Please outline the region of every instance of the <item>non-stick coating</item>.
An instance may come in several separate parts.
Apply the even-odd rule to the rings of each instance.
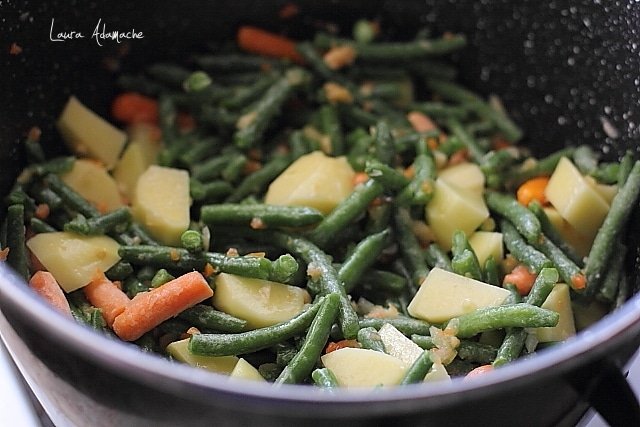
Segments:
[[[526,130],[525,144],[542,153],[567,144],[588,143],[612,157],[628,148],[636,151],[640,59],[636,29],[640,11],[631,0],[609,5],[605,2],[469,1],[298,1],[303,17],[287,24],[277,21],[277,12],[287,1],[234,1],[206,2],[59,2],[2,2],[0,9],[0,32],[3,42],[0,117],[0,194],[5,194],[25,160],[18,143],[33,124],[44,128],[43,140],[50,152],[60,151],[61,144],[52,124],[68,95],[75,94],[100,113],[106,113],[115,78],[106,65],[120,64],[123,69],[135,69],[160,58],[186,62],[188,52],[203,48],[203,42],[230,38],[239,23],[252,23],[269,28],[283,28],[292,36],[313,34],[316,21],[331,20],[347,32],[354,19],[363,16],[380,18],[392,37],[409,38],[420,25],[427,24],[437,33],[460,30],[469,36],[470,46],[455,58],[463,70],[463,80],[485,94],[498,93],[517,122]],[[138,378],[129,371],[119,375],[102,368],[105,362],[101,357],[86,361],[62,342],[48,342],[48,331],[30,332],[32,322],[21,317],[28,311],[20,306],[2,308],[15,324],[26,342],[56,372],[85,391],[106,400],[105,387],[119,388],[124,395],[112,394],[112,404],[134,413],[151,407],[153,398],[166,403],[181,384],[143,388],[137,383],[154,384],[154,378]],[[561,377],[551,380],[548,372],[538,374],[545,382],[537,383],[532,379],[510,382],[491,389],[497,398],[508,399],[508,390],[520,390],[520,397],[513,397],[515,403],[530,395],[517,387],[545,387],[537,392],[543,402],[546,393],[558,393],[558,401],[546,402],[545,411],[524,409],[525,413],[537,413],[541,424],[552,424],[566,416],[566,401],[571,405],[579,399]],[[570,362],[572,367],[583,365],[578,377],[590,379],[585,373],[599,366],[606,355],[616,367],[626,360],[637,343],[637,327],[625,336],[626,346],[615,340],[594,342],[593,357]],[[122,46],[108,41],[100,48],[90,36],[99,18],[112,29],[143,31],[145,37]],[[459,410],[470,403],[434,399],[423,404],[423,410],[438,413],[435,419],[444,420],[448,411],[459,420],[472,420],[475,412],[470,409],[466,418]],[[182,398],[174,397],[176,408],[166,406],[150,416],[159,418],[203,407],[189,402],[190,390],[183,390]],[[58,30],[79,30],[85,33],[85,39],[54,43],[48,39],[53,18]],[[290,410],[290,405],[251,398],[251,411],[276,412]],[[396,407],[415,414],[405,421],[421,425],[414,393],[406,394],[406,403],[396,402]],[[239,414],[242,399],[230,392],[219,414]],[[485,413],[491,417],[510,413],[499,406],[487,406]],[[8,45],[14,42],[23,47],[20,55],[7,55]],[[371,408],[372,416],[391,407],[381,404]],[[468,394],[489,405],[483,391]],[[332,408],[347,414],[351,407],[338,404]],[[248,415],[233,420],[238,422],[256,420]],[[637,273],[637,263],[630,262],[629,270]],[[56,352],[48,361],[46,350]],[[627,319],[635,313],[629,306]],[[91,383],[85,378],[96,372]]]

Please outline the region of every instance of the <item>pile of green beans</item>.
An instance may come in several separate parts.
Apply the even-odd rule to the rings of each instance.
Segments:
[[[330,343],[343,341],[352,347],[387,353],[379,329],[388,323],[424,350],[408,368],[400,384],[420,383],[439,360],[437,339],[431,336],[435,326],[458,339],[450,371],[460,376],[481,365],[499,367],[527,354],[528,328],[554,327],[560,315],[541,306],[557,282],[571,283],[574,303],[585,307],[592,302],[612,311],[625,302],[630,293],[624,255],[631,252],[624,241],[626,226],[640,194],[640,164],[630,153],[619,162],[605,162],[588,146],[564,148],[536,161],[516,143],[527,137],[502,109],[455,81],[459,70],[446,57],[467,45],[462,34],[426,40],[422,33],[406,42],[384,40],[362,19],[354,29],[355,40],[320,32],[313,40],[296,43],[303,64],[231,50],[195,54],[189,64],[154,63],[140,74],[120,76],[117,82],[123,91],[135,91],[157,99],[162,146],[156,163],[189,172],[192,222],[176,247],[163,246],[135,219],[129,206],[103,213],[60,178],[74,166],[75,155],[47,159],[35,131],[23,143],[29,165],[4,200],[5,208],[0,235],[0,256],[27,281],[37,268],[24,243],[31,234],[65,231],[86,236],[108,235],[118,242],[120,260],[104,274],[120,284],[129,298],[158,287],[194,269],[204,273],[214,291],[218,272],[304,287],[311,299],[304,309],[289,320],[267,327],[249,328],[248,321],[216,309],[208,301],[192,306],[135,341],[140,348],[170,358],[165,349],[170,342],[189,336],[188,350],[195,356],[242,356],[274,384],[310,384],[329,389],[341,386],[339,378],[320,361]],[[587,257],[581,257],[549,219],[540,200],[525,206],[516,199],[516,188],[531,178],[551,175],[562,157],[570,158],[582,173],[601,184],[619,186],[609,211]],[[424,211],[434,197],[439,171],[462,160],[477,163],[485,178],[484,200],[491,216],[479,228],[502,233],[506,256],[480,262],[465,231],[455,230],[450,246],[435,242]],[[318,149],[333,157],[343,156],[362,182],[355,184],[351,193],[327,214],[309,206],[275,206],[263,202],[269,185],[297,159]],[[411,316],[407,307],[431,270],[437,268],[511,291],[502,305],[480,308],[437,325]],[[67,295],[74,319],[105,334],[112,335],[99,309],[91,305],[80,289]],[[529,294],[524,296],[503,278],[519,263],[537,276]],[[356,60],[338,69],[329,68],[322,55],[336,46],[352,48]],[[427,115],[433,129],[416,131],[409,118],[410,111]],[[333,99],[326,86],[330,83],[349,93],[350,99]],[[185,130],[178,124],[178,114],[189,114],[197,125]],[[584,290],[575,285],[575,278],[587,280]],[[511,144],[507,150],[498,149],[497,141]]]

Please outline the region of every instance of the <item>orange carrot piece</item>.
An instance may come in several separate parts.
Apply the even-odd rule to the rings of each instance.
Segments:
[[[486,365],[482,365],[475,368],[468,373],[467,374],[464,378],[465,379],[481,376],[493,370],[494,369],[492,365],[488,364]]]
[[[46,271],[37,271],[31,278],[29,282],[29,286],[55,309],[66,316],[72,317],[71,309],[62,289],[52,274]]]
[[[516,286],[519,294],[523,296],[528,295],[534,283],[537,276],[535,273],[531,273],[525,265],[519,264],[508,274],[504,275],[503,284],[511,283]]]
[[[48,204],[44,203],[37,205],[34,214],[35,217],[42,220],[46,219],[49,216],[50,212],[50,208]]]
[[[545,190],[548,184],[550,177],[537,177],[526,181],[522,184],[520,186],[517,191],[517,201],[526,207],[531,201],[536,200],[540,202],[543,205],[547,204],[547,200],[545,194]]]
[[[347,339],[336,342],[331,342],[326,346],[325,353],[327,354],[333,351],[339,350],[340,349],[349,347],[352,348],[359,348],[361,347],[358,341],[356,340],[345,340]]]
[[[354,187],[355,187],[368,181],[370,178],[368,174],[364,172],[357,172],[353,177],[352,182]]]
[[[279,18],[283,19],[289,19],[294,17],[299,14],[300,11],[298,5],[292,2],[288,2],[279,10],[278,14]]]
[[[115,318],[123,312],[130,302],[129,297],[100,271],[92,279],[90,283],[83,288],[86,297],[92,305],[100,309],[105,320],[108,326],[112,327]]]
[[[323,60],[329,69],[334,70],[338,70],[347,66],[352,65],[356,58],[356,50],[351,46],[344,45],[346,46],[337,46],[333,47],[326,52],[323,56]]]
[[[112,114],[114,118],[128,124],[141,123],[149,123],[154,124],[158,122],[158,104],[155,99],[133,92],[126,92],[118,95],[114,100],[112,106]]]
[[[114,332],[122,339],[126,341],[134,341],[163,322],[177,315],[186,309],[212,296],[213,292],[200,272],[189,272],[163,285],[148,292],[143,292],[136,295],[121,314],[115,318],[113,325]]]
[[[421,112],[417,111],[412,111],[407,114],[407,118],[410,123],[414,129],[418,132],[425,132],[437,129],[437,127],[433,121],[428,116]]]
[[[283,36],[269,32],[253,26],[242,26],[238,29],[237,36],[237,42],[240,48],[248,52],[271,57],[282,58],[289,59],[297,63],[303,63],[303,57],[296,51],[295,42]]]
[[[571,282],[570,286],[575,290],[581,290],[585,288],[586,284],[586,278],[584,274],[580,273],[571,277]]]
[[[0,262],[5,261],[6,261],[7,258],[9,253],[10,248],[6,247],[0,250]]]

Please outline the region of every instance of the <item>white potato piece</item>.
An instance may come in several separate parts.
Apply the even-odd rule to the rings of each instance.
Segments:
[[[482,195],[471,190],[455,187],[441,179],[437,179],[432,200],[427,205],[425,209],[427,223],[435,234],[438,244],[446,251],[451,250],[453,233],[457,230],[461,230],[469,237],[489,216],[489,211]]]
[[[320,151],[316,151],[299,158],[294,162],[271,183],[265,197],[265,204],[314,207],[324,214],[331,212],[337,205],[351,194],[353,190],[353,180],[355,173],[347,161],[345,157],[329,157]]]
[[[175,359],[179,361],[195,367],[202,368],[214,372],[228,375],[232,373],[239,362],[238,356],[205,356],[192,354],[188,349],[189,338],[173,342],[166,347],[166,351]]]
[[[397,358],[382,352],[367,349],[353,348],[344,348],[327,353],[321,357],[322,364],[333,372],[340,386],[345,387],[367,387],[371,388],[379,386],[389,386],[398,385],[401,381],[408,367],[406,364]]]
[[[72,151],[81,156],[90,157],[103,163],[109,171],[114,167],[127,139],[126,133],[112,125],[81,103],[75,96],[71,96],[67,102],[57,122],[57,126],[63,138]]]
[[[138,179],[132,203],[134,218],[142,224],[154,238],[167,245],[176,246],[180,244],[180,235],[189,228],[190,218],[190,206],[191,202],[189,190],[189,175],[187,171],[155,165],[151,165]]]
[[[416,294],[408,306],[408,311],[411,316],[433,323],[441,323],[463,314],[468,313],[480,308],[501,305],[509,294],[508,290],[469,278],[438,268],[433,268],[420,286]]]
[[[567,222],[558,212],[554,207],[545,207],[544,210],[551,223],[560,234],[565,241],[574,249],[579,256],[586,257],[589,252],[594,239],[596,235],[588,236],[583,235]]]
[[[215,284],[216,288],[212,301],[214,307],[224,312],[247,321],[247,326],[251,328],[258,328],[273,325],[293,318],[303,310],[308,297],[307,292],[301,288],[280,283],[260,279],[244,277],[226,273],[221,273],[216,276]]]
[[[434,363],[429,371],[424,378],[424,382],[450,381],[451,378],[447,371],[445,366],[441,363]]]
[[[101,164],[91,160],[81,159],[77,159],[74,163],[73,168],[68,172],[62,175],[61,178],[67,185],[77,192],[102,212],[109,212],[125,205],[124,204],[116,182]]]
[[[248,362],[244,359],[240,358],[234,368],[230,375],[230,378],[235,379],[240,379],[256,381],[261,382],[266,382],[266,381],[255,367]]]
[[[144,138],[139,138],[131,141],[127,146],[122,156],[113,170],[113,175],[118,185],[119,190],[127,197],[132,198],[138,179],[147,169],[151,165],[155,163],[160,145]]]
[[[409,366],[414,363],[417,358],[425,351],[390,324],[386,322],[378,331],[380,338],[384,345],[386,353],[399,359]]]
[[[545,196],[558,212],[573,228],[586,237],[593,238],[600,227],[609,209],[609,205],[599,192],[589,183],[568,158],[562,157],[559,162],[550,179],[545,191]]]
[[[560,316],[558,324],[554,327],[533,328],[532,330],[536,335],[539,342],[556,342],[563,341],[576,334],[576,332],[569,286],[564,283],[557,283],[545,301],[540,308],[548,309],[557,312]]]
[[[485,184],[485,175],[477,164],[468,162],[463,162],[456,165],[451,166],[441,170],[438,174],[438,178],[453,186],[469,190],[483,195]]]
[[[477,256],[480,266],[484,266],[487,259],[491,256],[498,262],[499,262],[504,258],[503,237],[502,233],[496,232],[480,231],[476,231],[468,239],[470,245]]]
[[[104,272],[119,261],[118,249],[119,245],[116,241],[106,236],[84,236],[67,232],[38,233],[26,242],[26,245],[47,270],[54,276],[64,291],[68,293],[87,285],[95,275],[97,271]]]

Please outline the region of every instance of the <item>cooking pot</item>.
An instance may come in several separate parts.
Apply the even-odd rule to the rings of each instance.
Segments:
[[[640,55],[637,35],[640,9],[630,0],[616,2],[582,1],[401,1],[297,1],[301,14],[283,22],[277,12],[287,1],[230,1],[208,2],[67,2],[57,1],[19,4],[4,1],[0,7],[2,101],[0,108],[0,194],[5,195],[25,161],[20,142],[29,128],[37,124],[43,131],[43,145],[51,154],[63,150],[52,124],[70,94],[74,94],[99,113],[105,114],[113,93],[114,71],[135,69],[157,60],[186,61],[191,50],[232,37],[237,24],[248,23],[270,29],[282,29],[294,37],[311,36],[318,21],[332,21],[345,31],[360,17],[380,18],[388,34],[401,40],[427,24],[436,34],[446,31],[462,32],[469,37],[469,46],[453,58],[461,66],[463,81],[483,94],[498,93],[516,122],[526,130],[525,144],[540,155],[568,144],[590,144],[611,160],[626,149],[637,149]],[[176,364],[97,334],[61,316],[34,297],[21,279],[0,263],[0,331],[17,364],[56,423],[83,425],[328,425],[463,425],[472,424],[513,425],[574,425],[591,405],[613,425],[640,425],[640,409],[622,373],[640,342],[640,296],[635,295],[622,307],[568,341],[471,381],[456,380],[448,383],[370,391],[325,391],[312,387],[228,382],[226,377]],[[629,245],[632,249],[626,265],[636,291],[639,277],[637,213],[633,214]],[[108,30],[140,32],[143,37],[120,42],[91,36],[104,27]],[[58,34],[73,31],[85,37],[60,38]]]

